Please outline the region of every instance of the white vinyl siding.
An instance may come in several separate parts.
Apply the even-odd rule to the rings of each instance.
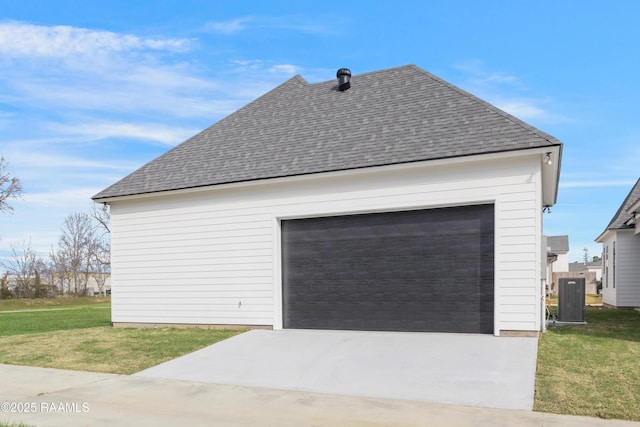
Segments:
[[[615,239],[616,233],[614,232],[608,234],[607,238],[603,242],[603,272],[602,277],[603,285],[602,289],[603,303],[613,306],[617,306],[617,297],[616,290],[613,286],[614,282],[614,278],[613,271],[614,273],[613,246]]]
[[[633,229],[621,230],[609,231],[602,240],[604,256],[602,277],[603,285],[603,303],[617,307],[640,307],[640,236],[634,233]]]
[[[489,203],[495,204],[496,226],[495,264],[496,330],[539,330],[541,304],[541,187],[539,154],[519,157],[479,161],[434,162],[286,179],[216,187],[194,191],[111,201],[112,229],[112,273],[113,321],[117,323],[153,323],[266,325],[280,328],[282,322],[280,294],[280,219]]]
[[[636,235],[633,229],[628,230],[617,231],[616,248],[615,281],[617,297],[617,306],[622,307],[640,307],[640,236]]]

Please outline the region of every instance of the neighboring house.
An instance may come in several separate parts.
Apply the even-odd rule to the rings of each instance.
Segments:
[[[598,285],[602,276],[602,267],[600,262],[587,262],[586,264],[583,262],[573,262],[569,264],[569,271],[565,273],[557,273],[557,278],[585,278],[585,290],[587,294],[598,294]]]
[[[603,244],[602,271],[602,285],[603,303],[615,307],[640,307],[640,227],[638,219],[640,215],[640,180],[638,180],[606,228],[597,238],[596,242]]]
[[[111,279],[109,273],[102,273],[102,276],[95,273],[92,273],[88,280],[87,285],[87,294],[90,296],[106,295],[110,294],[111,286]],[[102,290],[100,289],[100,285],[102,285]]]
[[[93,197],[94,201],[110,204],[112,224],[112,320],[116,326],[174,324],[259,326],[277,329],[285,328],[452,332],[530,335],[543,328],[543,279],[547,256],[542,244],[542,209],[556,202],[562,147],[558,140],[414,65],[351,76],[347,69],[339,69],[339,79],[312,84],[297,75]]]
[[[79,292],[83,292],[88,296],[93,296],[109,294],[111,287],[111,274],[107,272],[97,273],[86,273],[82,272],[78,274],[78,284]],[[55,290],[56,293],[60,294],[71,293],[75,292],[74,273],[61,273],[57,272],[49,279],[53,282],[51,285]]]
[[[557,260],[554,264],[554,271],[561,272],[565,272],[569,271],[569,264],[568,253],[570,249],[569,242],[569,235],[560,235],[558,236],[547,236],[547,243],[549,250],[557,256]]]
[[[111,284],[110,273],[89,273],[86,285],[82,284],[82,288],[86,289],[86,295],[91,296],[110,294]],[[64,274],[57,273],[52,276],[47,276],[42,279],[41,287],[46,289],[47,294],[51,296],[61,295],[73,291],[73,285],[69,283],[69,278],[63,278]],[[15,276],[6,274],[6,286],[9,291],[14,292],[20,288],[17,285]],[[32,287],[35,280],[33,277],[31,280]],[[84,280],[84,273],[82,273]],[[0,283],[0,286],[4,284]]]
[[[569,248],[569,235],[561,235],[559,236],[546,236],[547,256],[550,260],[547,267],[547,276],[546,276],[549,292],[557,292],[558,288],[558,273],[569,272],[569,266],[568,256]]]

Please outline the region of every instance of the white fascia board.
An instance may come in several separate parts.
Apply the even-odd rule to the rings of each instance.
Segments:
[[[202,192],[274,184],[288,182],[300,182],[325,178],[344,177],[380,172],[390,172],[415,168],[434,167],[445,165],[456,165],[464,163],[470,163],[531,156],[539,156],[542,162],[546,153],[551,153],[552,165],[545,165],[548,171],[543,170],[543,203],[554,205],[556,200],[561,154],[561,145],[545,148],[538,148],[477,155],[430,160],[416,162],[342,170],[340,171],[313,173],[302,175],[263,179],[174,190],[140,194],[93,199],[95,203],[106,204],[120,201],[137,200],[164,196],[181,195]],[[552,203],[546,202],[553,199]]]
[[[604,243],[610,235],[610,234],[615,232],[615,230],[606,229],[606,230],[601,233],[595,240],[596,243]]]
[[[562,154],[562,145],[537,149],[542,153],[541,157],[543,198],[542,200],[543,206],[552,206],[556,204],[560,177]],[[548,153],[552,164],[545,164],[545,158]]]

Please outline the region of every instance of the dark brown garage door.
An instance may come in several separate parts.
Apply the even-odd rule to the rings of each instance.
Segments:
[[[284,328],[481,333],[493,333],[494,301],[494,205],[477,205],[461,207],[291,220],[282,220],[283,298],[283,324]]]

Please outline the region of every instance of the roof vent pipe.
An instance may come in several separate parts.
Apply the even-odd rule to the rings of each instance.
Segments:
[[[351,71],[349,69],[345,68],[340,68],[337,72],[336,77],[337,75],[338,81],[338,89],[341,91],[345,91],[350,88]]]

